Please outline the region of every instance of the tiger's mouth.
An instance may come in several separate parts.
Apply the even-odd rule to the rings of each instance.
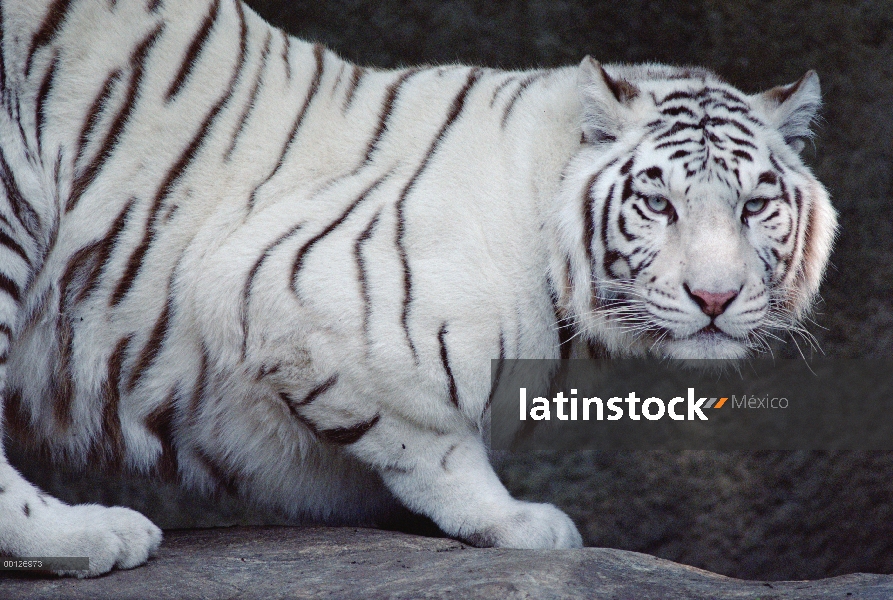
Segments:
[[[646,353],[672,359],[740,359],[746,357],[749,353],[746,341],[723,330],[714,323],[710,324],[694,332],[675,336],[671,330],[665,330],[666,335],[658,335],[653,337],[647,346]]]

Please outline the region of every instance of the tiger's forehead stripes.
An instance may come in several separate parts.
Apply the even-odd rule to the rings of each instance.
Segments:
[[[757,137],[756,128],[766,127],[764,123],[752,114],[750,105],[746,98],[731,91],[711,85],[674,91],[661,98],[653,91],[650,95],[659,116],[645,125],[647,136],[651,136],[652,150],[671,150],[668,161],[680,161],[687,179],[693,178],[706,181],[717,180],[734,189],[742,190],[743,186],[740,170],[742,163],[753,163],[758,146],[753,140]]]

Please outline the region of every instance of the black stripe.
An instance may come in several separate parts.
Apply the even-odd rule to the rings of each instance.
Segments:
[[[653,166],[643,171],[648,178],[653,179],[658,179],[663,181],[662,172],[661,168],[657,166]]]
[[[771,171],[765,171],[759,175],[758,180],[758,184],[766,183],[771,185],[775,185],[778,181],[777,175]]]
[[[17,124],[21,140],[26,141],[27,137],[25,133],[21,116],[22,112],[21,105],[21,94],[15,94],[16,99],[13,119]],[[33,158],[30,149],[28,145],[24,145],[22,149],[26,157],[30,162]]]
[[[298,401],[293,400],[287,393],[280,393],[280,397],[294,410],[298,407],[307,406],[313,402],[330,389],[337,383],[338,376],[337,374],[332,376],[322,383],[313,388],[302,400]]]
[[[25,251],[14,239],[1,230],[0,231],[0,245],[5,246],[18,255],[29,265],[30,261]]]
[[[26,60],[25,69],[25,77],[29,77],[33,58],[37,51],[41,48],[51,43],[58,33],[70,7],[71,0],[55,0],[49,8],[40,27],[33,38],[31,44]]]
[[[672,140],[664,142],[658,144],[653,148],[656,150],[668,147],[672,147],[698,143],[695,139],[682,139],[680,140]]]
[[[44,125],[46,120],[46,102],[52,89],[54,79],[59,63],[59,51],[56,50],[39,88],[37,96],[35,101],[36,105],[35,112],[35,123],[37,147],[38,157],[42,156],[42,142]]]
[[[178,390],[175,388],[160,405],[147,416],[144,422],[147,430],[157,438],[161,446],[161,454],[156,463],[158,475],[164,480],[170,481],[175,480],[178,472],[178,463],[173,441],[175,409],[177,402]]]
[[[12,432],[14,437],[21,439],[29,432],[32,436],[34,430],[31,421],[31,411],[25,408],[21,390],[15,388],[9,389],[8,387],[4,394],[4,428],[6,432]]]
[[[141,351],[132,369],[126,385],[126,391],[131,392],[145,373],[154,363],[157,358],[162,346],[164,340],[168,332],[171,313],[171,306],[173,301],[169,296],[150,334],[148,341]]]
[[[48,288],[42,291],[36,299],[31,301],[28,306],[28,310],[19,326],[21,332],[26,332],[33,328],[36,323],[42,319],[46,318],[46,315],[50,308],[50,304],[49,300],[51,290]]]
[[[481,413],[480,420],[483,421],[486,413],[490,408],[497,389],[498,389],[503,371],[506,358],[505,353],[505,343],[503,331],[500,329],[499,340],[499,356],[495,375],[492,380],[490,393]]]
[[[66,204],[66,212],[73,210],[83,194],[96,178],[106,161],[110,158],[129,119],[139,95],[139,89],[143,78],[145,65],[149,52],[156,42],[163,30],[163,25],[159,25],[156,29],[147,36],[135,49],[131,56],[130,62],[132,71],[127,92],[124,103],[116,115],[100,148],[91,162],[75,179],[72,185],[71,193]]]
[[[355,443],[377,424],[380,419],[380,415],[377,415],[369,420],[347,428],[337,428],[319,431],[319,435],[328,442],[341,445],[350,445]]]
[[[78,148],[75,157],[74,165],[76,166],[83,156],[90,137],[99,122],[99,118],[107,104],[114,86],[120,78],[122,73],[120,69],[116,69],[110,73],[99,93],[94,100],[84,120],[78,140]]]
[[[631,207],[640,217],[642,219],[646,221],[656,221],[656,220],[646,215],[637,204],[633,203]],[[627,237],[627,239],[632,239],[631,237]],[[622,227],[626,224],[624,224],[620,226]]]
[[[207,453],[204,449],[198,448],[192,448],[193,455],[203,466],[208,476],[212,481],[217,492],[222,491],[227,494],[233,496],[239,494],[239,478],[237,474],[227,471],[226,467],[220,464],[220,462]]]
[[[812,241],[814,217],[815,213],[814,205],[810,204],[807,208],[806,214],[805,216],[806,222],[803,235],[803,243],[806,247],[804,249],[804,256],[811,248],[810,242]],[[806,260],[805,257],[801,262],[801,268],[798,268],[796,276],[797,280],[801,281],[805,281],[807,275],[806,270],[802,268],[802,262]]]
[[[749,141],[729,135],[726,135],[727,139],[728,139],[732,142],[737,145],[748,147],[754,150],[757,150],[757,146]]]
[[[4,292],[9,296],[17,303],[20,301],[20,291],[17,284],[3,273],[0,273],[0,291]]]
[[[502,90],[512,83],[517,81],[517,76],[512,75],[508,77],[495,88],[489,106],[492,109],[498,96]]]
[[[793,221],[792,226],[795,235],[793,251],[791,253],[786,262],[786,268],[790,267],[790,261],[794,258],[798,256],[802,244],[801,225],[804,217],[803,204],[803,200],[801,192],[799,188],[793,187],[796,211],[796,215]]]
[[[749,113],[750,112],[748,107],[744,105],[734,106],[727,104],[723,102],[716,102],[716,101],[711,104],[711,108],[722,108],[730,112],[739,114],[743,117],[751,120],[756,121]]]
[[[58,352],[55,366],[50,376],[50,392],[52,400],[52,406],[57,425],[65,432],[72,423],[72,408],[75,390],[72,368],[73,360],[74,330],[72,322],[73,315],[69,314],[68,301],[70,296],[69,289],[73,280],[79,275],[83,264],[93,254],[94,246],[80,249],[70,260],[60,281],[60,292],[59,305],[56,321],[57,348]]]
[[[775,281],[774,273],[774,269],[771,264],[768,258],[764,255],[764,250],[758,250],[757,255],[761,262],[763,263],[765,272],[769,277],[770,281]]]
[[[247,341],[249,328],[248,313],[248,306],[253,285],[254,279],[259,271],[263,263],[278,246],[283,243],[303,227],[304,223],[302,222],[292,227],[264,249],[261,255],[254,264],[247,277],[246,282],[243,288],[240,310],[240,317],[242,333],[242,338],[241,359],[244,361],[247,351]]]
[[[549,71],[543,71],[543,72],[532,74],[521,81],[518,87],[510,98],[506,105],[501,122],[501,128],[504,129],[514,107],[521,96],[528,86],[534,82],[545,77],[549,74]]]
[[[108,444],[107,448],[111,455],[109,462],[113,465],[119,465],[123,463],[126,449],[119,413],[120,397],[120,376],[123,362],[130,337],[125,337],[118,342],[108,360],[106,379],[103,383],[101,392],[103,405],[102,412],[102,432]]]
[[[736,120],[719,117],[711,117],[705,125],[730,125],[736,128],[745,134],[752,137],[753,133],[752,130]]]
[[[354,254],[358,270],[358,279],[360,286],[360,291],[363,302],[363,331],[364,337],[368,347],[369,337],[369,322],[371,310],[371,301],[369,293],[366,273],[365,262],[362,253],[362,247],[371,237],[375,227],[378,222],[381,212],[380,208],[365,229],[361,232],[354,245]]]
[[[441,463],[441,467],[445,472],[447,469],[447,464],[448,460],[451,455],[458,447],[459,443],[453,443],[447,450],[444,454],[441,460],[440,465]]]
[[[41,227],[41,220],[37,213],[25,199],[6,160],[0,148],[0,183],[2,183],[6,198],[15,217],[33,239],[38,237]]]
[[[157,231],[158,217],[164,201],[172,192],[177,182],[184,174],[206,140],[216,118],[231,98],[245,62],[247,29],[244,18],[243,5],[240,1],[236,3],[241,29],[239,54],[237,64],[231,77],[227,90],[210,111],[196,134],[178,160],[171,168],[155,196],[144,232],[143,239],[130,256],[124,273],[110,298],[110,306],[117,306],[131,289],[141,269],[147,250],[154,240]]]
[[[283,45],[282,58],[284,62],[286,79],[291,82],[292,74],[290,58],[290,36],[284,32],[282,32],[283,37],[284,41]]]
[[[248,119],[255,107],[257,96],[260,89],[264,73],[266,68],[267,60],[271,44],[272,33],[268,32],[251,92],[241,115],[238,120],[238,126],[235,130],[231,142],[224,155],[224,161],[229,161]]]
[[[199,371],[191,394],[188,411],[188,418],[191,424],[197,424],[199,410],[204,402],[208,384],[208,374],[210,361],[207,349],[203,342],[201,346]]]
[[[620,232],[626,241],[630,242],[637,237],[630,232],[629,232],[626,226],[626,219],[622,209],[618,215],[618,228]]]
[[[339,70],[335,80],[332,86],[330,94],[330,98],[333,98],[337,90],[341,83],[347,64],[346,62],[343,62]]]
[[[316,70],[303,105],[297,114],[294,122],[280,152],[279,157],[275,166],[265,179],[255,187],[249,197],[248,204],[249,211],[253,208],[259,189],[273,178],[283,166],[285,158],[293,143],[307,111],[319,88],[324,66],[324,48],[319,44],[314,44],[314,54],[316,62]]]
[[[453,405],[459,410],[460,405],[456,383],[449,362],[448,351],[446,346],[445,337],[447,330],[447,326],[444,321],[438,333],[438,340],[440,348],[440,352],[441,362],[447,377],[449,398]]]
[[[379,122],[375,132],[367,147],[363,163],[369,163],[372,155],[377,148],[378,143],[386,130],[387,124],[392,112],[393,107],[401,87],[407,80],[418,72],[418,69],[410,69],[405,72],[393,83],[388,88],[379,118]]]
[[[157,12],[163,5],[163,0],[149,0],[147,6],[147,11],[151,13]]]
[[[587,259],[587,264],[591,269],[592,257],[592,241],[594,237],[595,229],[594,221],[592,212],[594,203],[593,190],[593,186],[603,171],[599,171],[592,175],[585,185],[582,206],[584,230],[583,231],[583,241],[584,249]]]
[[[80,293],[74,298],[74,303],[80,303],[92,293],[99,285],[100,277],[106,270],[114,248],[118,242],[122,231],[136,202],[136,198],[131,198],[114,221],[108,233],[97,246],[97,254],[95,263]]]
[[[732,151],[733,156],[735,156],[741,159],[751,162],[753,161],[752,155],[745,151],[736,149]]]
[[[102,240],[81,248],[71,256],[60,280],[59,286],[60,294],[58,315],[69,316],[70,308],[76,303],[77,299],[85,294],[85,288],[90,282],[90,273],[97,268],[97,258],[102,245]],[[77,290],[71,289],[75,282],[80,286]]]
[[[666,108],[661,111],[661,114],[672,116],[677,116],[681,114],[685,114],[695,119],[696,115],[693,111],[688,108],[684,106],[675,106],[673,107]]]
[[[210,35],[210,33],[219,15],[219,0],[214,0],[209,11],[190,44],[187,49],[180,67],[165,96],[165,102],[170,102],[178,94],[189,77]]]
[[[0,100],[2,100],[4,106],[7,106],[8,100],[7,96],[6,81],[5,41],[5,22],[2,8],[2,4],[0,4]]]
[[[348,88],[346,94],[344,102],[342,106],[342,113],[347,112],[354,98],[357,89],[363,76],[367,73],[365,68],[354,65],[352,71]]]
[[[605,171],[617,163],[618,159],[615,158],[601,169],[592,175],[585,186],[582,204],[583,219],[584,225],[584,249],[586,253],[588,269],[591,269],[592,259],[592,242],[595,232],[594,217],[593,212],[595,199],[593,195],[593,188]]]
[[[425,156],[417,169],[409,180],[401,193],[396,205],[397,220],[396,243],[399,253],[403,269],[404,283],[404,293],[401,316],[401,324],[414,359],[418,363],[418,355],[410,335],[408,323],[409,309],[412,298],[412,286],[407,254],[403,241],[405,234],[405,223],[404,208],[407,198],[415,183],[427,167],[431,159],[446,136],[446,134],[464,108],[465,99],[470,90],[479,79],[482,71],[478,68],[471,68],[466,83],[454,99],[446,120],[434,138]]]
[[[649,267],[660,253],[660,249],[655,249],[650,253],[645,256],[642,260],[636,267],[632,269],[634,279],[637,278],[639,273],[643,270]]]
[[[689,129],[695,129],[699,126],[697,123],[679,122],[675,122],[671,127],[655,137],[653,141],[657,141],[667,137],[669,137],[681,131]]]
[[[604,202],[602,213],[601,226],[600,230],[601,234],[601,244],[605,251],[603,259],[603,267],[606,274],[611,276],[612,274],[610,267],[619,255],[614,251],[609,250],[608,233],[608,227],[610,211],[613,200],[613,196],[616,184],[612,184]]]
[[[327,227],[307,241],[299,250],[294,261],[291,275],[292,289],[296,296],[300,297],[297,279],[298,274],[303,265],[304,260],[307,254],[313,247],[318,242],[343,223],[354,210],[382,183],[391,175],[391,171],[380,177],[364,190],[356,200],[334,221],[330,223]]]
[[[671,93],[664,97],[661,101],[657,102],[657,106],[662,106],[668,102],[677,99],[692,99],[696,97],[692,92],[688,91],[676,91]]]

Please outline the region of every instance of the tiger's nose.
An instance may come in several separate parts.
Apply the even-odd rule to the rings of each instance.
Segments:
[[[710,292],[702,290],[691,290],[686,283],[684,287],[687,293],[707,316],[714,317],[718,316],[723,313],[726,309],[738,295],[738,291],[730,291],[719,293]]]

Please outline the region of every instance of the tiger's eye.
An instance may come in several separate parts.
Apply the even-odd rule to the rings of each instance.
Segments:
[[[670,205],[669,201],[665,198],[661,196],[651,196],[647,198],[646,203],[649,209],[657,213],[662,213],[666,212]]]
[[[744,206],[744,210],[747,215],[752,216],[758,214],[764,210],[768,204],[768,200],[764,198],[755,198],[746,202]]]

